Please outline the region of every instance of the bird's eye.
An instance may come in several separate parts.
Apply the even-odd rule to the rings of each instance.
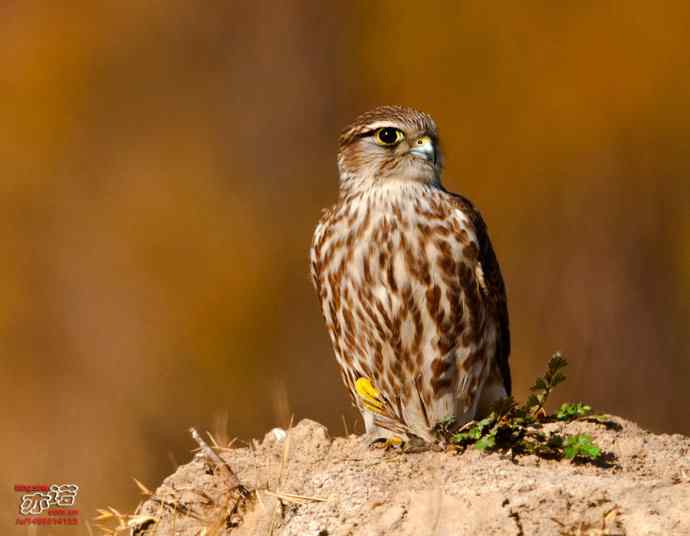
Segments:
[[[377,130],[375,134],[375,140],[377,144],[384,146],[391,146],[396,144],[400,142],[403,138],[403,133],[398,129],[391,127],[385,127]]]

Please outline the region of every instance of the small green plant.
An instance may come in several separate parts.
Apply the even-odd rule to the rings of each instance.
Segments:
[[[591,406],[583,404],[578,402],[578,403],[563,403],[556,414],[556,419],[560,421],[569,421],[588,416],[591,414]]]
[[[594,460],[598,459],[601,454],[601,449],[593,443],[591,436],[587,434],[578,434],[567,438],[563,445],[564,457],[571,460],[579,457]]]
[[[563,371],[567,365],[567,360],[558,352],[553,355],[549,361],[547,371],[543,378],[539,376],[530,390],[530,394],[525,405],[535,416],[544,411],[544,406],[549,396],[554,388],[565,380],[565,376]]]
[[[439,424],[437,430],[452,445],[461,450],[471,447],[487,452],[500,451],[509,452],[513,455],[532,454],[545,458],[595,461],[600,459],[602,451],[587,434],[570,435],[553,432],[546,433],[541,430],[543,423],[559,421],[568,422],[579,420],[590,420],[594,422],[605,422],[608,417],[601,415],[592,415],[590,406],[582,403],[573,403],[563,404],[555,414],[547,414],[545,408],[548,399],[554,388],[565,380],[564,370],[568,361],[558,352],[551,357],[545,375],[538,378],[530,389],[530,394],[524,405],[518,405],[512,398],[504,399],[495,405],[490,415],[479,421],[472,421],[453,433],[448,432],[453,429],[452,421],[447,420]]]

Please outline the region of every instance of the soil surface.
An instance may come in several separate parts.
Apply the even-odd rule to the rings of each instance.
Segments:
[[[462,454],[443,452],[404,453],[371,448],[367,437],[355,436],[332,438],[322,425],[305,419],[288,431],[274,430],[248,448],[220,449],[220,453],[251,494],[242,510],[231,513],[233,503],[223,471],[198,453],[189,464],[179,467],[138,510],[137,514],[155,517],[134,530],[133,534],[210,534],[298,536],[421,535],[561,535],[565,534],[690,535],[690,438],[678,435],[657,435],[646,432],[633,423],[612,416],[613,427],[588,422],[556,423],[545,426],[571,434],[589,433],[605,452],[604,462],[596,464],[546,460],[531,456],[512,458],[499,454],[485,454],[471,448]]]

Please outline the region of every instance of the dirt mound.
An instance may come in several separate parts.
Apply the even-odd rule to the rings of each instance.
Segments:
[[[690,438],[678,435],[654,435],[623,419],[613,418],[614,427],[585,422],[546,425],[572,434],[589,433],[607,454],[599,465],[544,460],[533,456],[514,458],[470,449],[462,454],[444,452],[402,453],[371,449],[365,437],[330,438],[328,431],[315,421],[303,420],[287,433],[276,429],[248,448],[221,449],[221,454],[247,488],[256,490],[243,511],[230,515],[228,487],[218,469],[200,455],[168,477],[137,513],[158,519],[145,523],[133,534],[205,534],[231,534],[237,536],[270,534],[288,536],[455,535],[462,534],[509,535],[613,534],[646,535],[690,534]]]

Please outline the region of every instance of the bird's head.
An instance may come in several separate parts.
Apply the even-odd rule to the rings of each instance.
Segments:
[[[398,106],[382,106],[361,115],[348,127],[342,133],[339,140],[338,164],[342,186],[349,189],[353,182],[368,186],[389,181],[410,181],[428,184],[439,184],[441,175],[442,163],[436,126],[432,118],[428,115],[410,108]]]

